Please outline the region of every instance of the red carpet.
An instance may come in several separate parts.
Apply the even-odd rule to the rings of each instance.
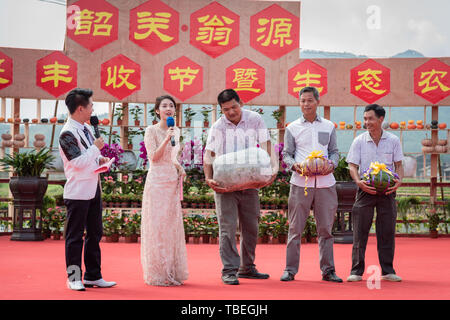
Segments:
[[[217,245],[207,244],[187,244],[190,278],[181,287],[153,287],[145,285],[142,279],[140,260],[140,245],[123,243],[102,243],[102,273],[106,280],[116,281],[119,285],[110,289],[88,289],[84,292],[73,292],[65,287],[64,241],[45,240],[44,242],[22,242],[10,241],[8,236],[1,236],[0,241],[0,287],[0,300],[15,299],[33,299],[44,300],[49,299],[66,300],[87,299],[104,300],[113,299],[210,300],[247,299],[251,300],[330,299],[450,299],[450,239],[404,238],[396,238],[396,257],[394,265],[397,272],[404,280],[399,283],[381,282],[381,289],[367,289],[367,282],[334,284],[322,281],[318,263],[318,244],[302,244],[300,271],[295,281],[287,283],[279,281],[285,262],[285,245],[273,245],[261,244],[257,245],[256,266],[262,272],[269,273],[271,278],[267,280],[240,279],[241,284],[237,286],[227,286],[222,284],[220,277],[221,265]],[[335,244],[334,249],[336,270],[338,275],[344,279],[348,276],[351,264],[351,245]],[[370,237],[366,257],[366,267],[372,264],[379,265],[376,250],[376,238]],[[366,273],[364,280],[368,278]]]

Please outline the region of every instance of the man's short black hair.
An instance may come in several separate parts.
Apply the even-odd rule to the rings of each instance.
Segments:
[[[307,87],[302,88],[300,92],[299,93],[299,100],[301,96],[304,92],[312,92],[314,96],[314,97],[318,102],[320,98],[320,96],[319,91],[314,87],[309,86]]]
[[[220,106],[224,103],[230,101],[234,99],[236,101],[240,103],[240,98],[236,91],[232,89],[224,89],[218,96],[218,103]]]
[[[370,104],[365,107],[364,112],[372,111],[372,109],[377,117],[378,118],[382,117],[384,118],[386,113],[384,108],[381,106],[377,104]]]
[[[73,114],[80,105],[84,107],[88,107],[90,97],[92,97],[93,93],[93,91],[89,89],[76,88],[69,92],[65,99],[66,106],[67,106],[70,114]]]

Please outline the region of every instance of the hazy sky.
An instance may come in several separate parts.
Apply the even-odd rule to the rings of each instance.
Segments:
[[[428,56],[450,56],[450,20],[448,16],[450,9],[450,0],[303,0],[302,3],[300,44],[302,48],[330,51],[343,51],[367,55],[373,57],[390,56],[408,49],[414,49]],[[62,49],[65,33],[65,6],[34,0],[0,0],[0,46],[48,49]]]
[[[409,49],[417,50],[426,56],[433,57],[450,56],[450,0],[444,0],[335,0],[302,0],[300,43],[301,48],[337,52],[347,52],[366,55],[372,57],[388,57]],[[28,48],[62,50],[65,32],[65,6],[34,0],[0,0],[0,46]]]

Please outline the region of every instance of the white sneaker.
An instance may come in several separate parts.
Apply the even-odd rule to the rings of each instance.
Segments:
[[[399,282],[403,279],[395,274],[386,274],[388,275],[384,275],[381,277],[383,281],[384,280],[395,282]]]
[[[362,281],[362,276],[356,275],[350,275],[349,277],[348,275],[347,282],[355,282]]]
[[[102,279],[100,279],[93,281],[88,280],[84,280],[84,283],[85,287],[91,288],[95,286],[97,287],[104,288],[108,288],[116,285],[116,282],[108,282],[101,278]]]
[[[79,281],[71,281],[67,280],[67,287],[72,290],[79,291],[85,291],[85,288],[82,282],[83,281],[77,280]]]

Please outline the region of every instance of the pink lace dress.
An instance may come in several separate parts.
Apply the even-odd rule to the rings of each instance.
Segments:
[[[150,165],[143,193],[141,223],[141,261],[143,269],[144,280],[148,285],[165,286],[181,285],[188,277],[187,256],[184,231],[180,198],[180,181],[177,169],[174,164],[179,150],[179,142],[180,130],[175,127],[176,137],[176,144],[173,148],[170,143],[167,144],[162,158],[155,162],[152,161],[154,154],[168,134],[157,125],[147,127],[144,139]]]

